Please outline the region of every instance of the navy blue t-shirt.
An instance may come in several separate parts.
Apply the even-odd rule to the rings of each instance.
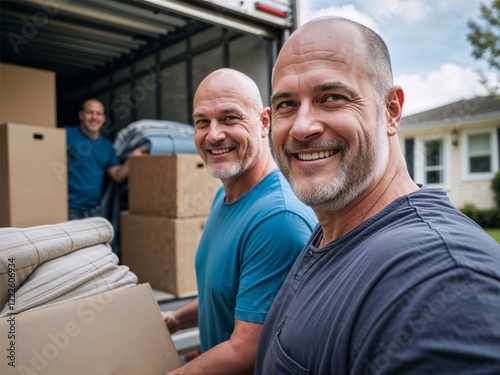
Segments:
[[[67,136],[68,189],[69,207],[82,210],[88,210],[94,208],[99,204],[102,192],[104,177],[107,169],[120,164],[112,144],[110,140],[102,136],[95,140],[88,137],[82,132],[79,126],[65,127]]]
[[[481,228],[453,207],[442,190],[422,188],[411,194],[398,198],[382,211],[361,224],[349,233],[321,248],[316,247],[321,237],[321,228],[317,228],[293,267],[274,301],[264,324],[259,343],[255,374],[364,375],[387,374],[500,374],[500,246]]]

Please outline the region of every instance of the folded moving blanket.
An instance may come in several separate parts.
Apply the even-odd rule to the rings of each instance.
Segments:
[[[159,135],[152,135],[150,136],[146,136],[140,141],[139,145],[148,148],[150,154],[196,154],[197,152],[193,137],[183,136]]]
[[[20,312],[28,309],[67,301],[118,288],[137,285],[137,278],[127,267],[118,265],[118,258],[111,250],[109,243],[113,238],[113,228],[105,218],[90,218],[56,224],[25,228],[0,228],[0,298],[1,316]],[[8,302],[8,294],[12,281],[15,285],[15,295],[14,308],[12,311]]]
[[[172,121],[149,119],[145,119],[130,123],[128,126],[119,131],[113,143],[115,149],[119,159],[122,161],[127,159],[131,151],[142,144],[145,139],[152,136],[172,136],[180,139],[176,141],[181,141],[183,137],[194,144],[194,126],[178,122]],[[160,151],[156,153],[162,153],[165,151]],[[167,153],[174,153],[172,152],[164,152]]]

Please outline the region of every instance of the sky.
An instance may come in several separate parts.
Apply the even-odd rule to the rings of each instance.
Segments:
[[[357,0],[353,1],[341,0],[297,0],[298,6],[297,14],[299,26],[316,17],[330,15],[340,16],[351,19],[371,28],[381,35],[387,45],[391,56],[394,75],[394,83],[401,86],[405,93],[405,102],[403,110],[403,116],[411,115],[464,99],[488,94],[479,81],[478,70],[491,75],[486,62],[475,59],[472,55],[472,46],[467,39],[468,28],[467,23],[469,19],[481,23],[480,12],[480,3],[490,5],[492,0]]]

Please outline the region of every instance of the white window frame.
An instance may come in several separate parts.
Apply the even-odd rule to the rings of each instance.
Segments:
[[[421,183],[428,187],[434,187],[446,189],[449,189],[451,185],[451,175],[450,171],[451,167],[451,161],[450,156],[451,150],[450,146],[451,142],[451,137],[447,134],[442,136],[438,136],[420,137],[415,139],[415,154],[414,161],[415,159],[414,167],[415,177],[414,179],[416,183]],[[443,148],[443,183],[438,183],[428,184],[425,180],[425,162],[426,158],[425,151],[425,143],[429,141],[441,141]]]
[[[462,174],[462,179],[468,181],[490,180],[498,170],[498,149],[497,128],[487,128],[485,129],[478,129],[463,131],[460,141],[461,146]],[[490,147],[492,160],[491,161],[491,172],[475,173],[471,173],[469,170],[469,135],[484,134],[486,133],[490,134]]]

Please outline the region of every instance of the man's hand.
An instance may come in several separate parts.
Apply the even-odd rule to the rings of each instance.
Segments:
[[[142,147],[138,147],[131,152],[129,156],[138,156],[146,154],[149,154],[149,150],[147,147],[141,146]]]
[[[129,156],[138,156],[150,153],[147,147],[142,146],[138,147],[131,152],[127,158],[127,160],[120,165],[108,168],[107,171],[111,178],[118,183],[122,183],[128,178],[129,170]]]
[[[180,328],[180,324],[174,312],[170,311],[164,312],[162,310],[161,314],[164,321],[171,334],[177,332]]]

